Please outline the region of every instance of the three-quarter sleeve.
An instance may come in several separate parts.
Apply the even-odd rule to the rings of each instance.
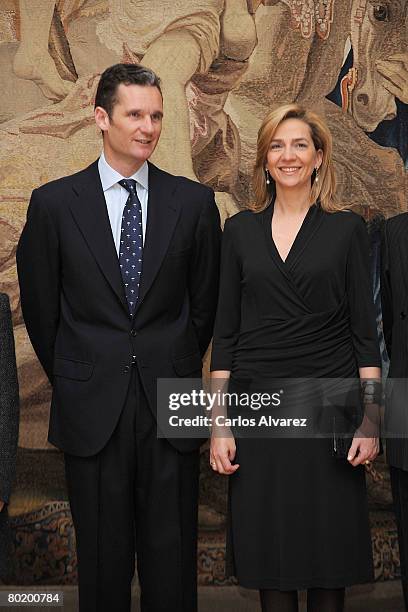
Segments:
[[[389,260],[388,231],[388,222],[385,222],[382,230],[381,253],[381,301],[383,328],[383,333],[389,359],[391,358],[392,346],[393,311],[393,305],[391,283],[390,277]]]
[[[370,269],[369,248],[369,239],[365,223],[361,217],[357,221],[351,240],[347,261],[347,296],[349,308],[350,326],[356,359],[358,367],[381,367],[381,362],[377,330]]]
[[[237,256],[231,224],[231,219],[226,220],[222,241],[219,296],[214,332],[211,363],[210,371],[221,370],[231,371],[234,351],[239,336],[241,317],[241,266]]]

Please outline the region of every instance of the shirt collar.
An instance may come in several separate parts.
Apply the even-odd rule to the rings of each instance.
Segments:
[[[109,165],[107,162],[103,152],[102,152],[98,162],[98,168],[103,190],[104,192],[106,191],[124,178],[130,178],[136,180],[144,189],[148,190],[148,165],[146,160],[139,169],[130,177],[124,177]]]

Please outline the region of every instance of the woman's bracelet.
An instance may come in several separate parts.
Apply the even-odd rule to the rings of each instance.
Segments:
[[[361,379],[361,394],[362,400],[364,405],[371,404],[378,404],[378,405],[382,403],[382,384],[381,380],[377,379]]]

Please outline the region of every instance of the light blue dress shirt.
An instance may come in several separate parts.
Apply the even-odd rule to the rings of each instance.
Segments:
[[[98,168],[105,199],[113,237],[116,249],[119,257],[119,250],[121,231],[122,217],[125,205],[129,195],[128,191],[117,182],[124,178],[136,180],[136,191],[141,204],[142,214],[143,244],[144,245],[147,222],[148,194],[148,165],[146,160],[136,173],[129,177],[123,177],[107,163],[103,151],[98,162]]]

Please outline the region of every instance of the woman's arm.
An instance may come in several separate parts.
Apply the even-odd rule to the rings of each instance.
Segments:
[[[221,474],[229,475],[235,472],[239,468],[238,464],[232,464],[235,458],[236,450],[235,440],[230,428],[221,422],[217,424],[217,417],[227,417],[227,411],[224,402],[213,406],[212,413],[212,428],[210,452],[210,464],[214,471],[218,471]],[[222,398],[224,393],[228,390],[228,384],[230,376],[230,371],[224,370],[211,371],[211,392]]]
[[[388,227],[388,220],[384,224],[382,231],[381,250],[381,278],[380,282],[381,292],[381,304],[382,314],[383,334],[389,359],[391,359],[392,347],[393,310],[392,292],[389,265],[389,250]]]
[[[364,417],[362,422],[354,436],[348,457],[349,461],[353,467],[372,460],[377,456],[379,449],[379,403],[372,403],[373,397],[368,393],[369,387],[365,385],[365,381],[379,385],[381,381],[381,363],[373,297],[369,255],[369,240],[367,230],[364,222],[360,217],[357,221],[351,240],[347,263],[347,293],[350,321],[350,327],[356,360],[363,391]]]
[[[222,242],[219,296],[214,333],[211,362],[211,391],[221,397],[227,390],[233,362],[236,345],[238,341],[241,321],[241,266],[236,251],[231,225],[231,220],[226,220]],[[232,465],[236,450],[235,441],[230,428],[216,422],[218,416],[227,416],[226,405],[222,402],[212,408],[212,429],[210,455],[210,463],[213,469],[222,474],[232,474],[238,469],[239,465]]]
[[[379,451],[379,434],[380,412],[380,403],[370,403],[370,396],[364,398],[364,390],[363,392],[363,399],[364,415],[362,423],[354,435],[348,456],[348,461],[354,466],[362,464],[375,459]],[[358,369],[361,382],[367,381],[372,382],[381,386],[381,369],[377,367],[363,367]]]

